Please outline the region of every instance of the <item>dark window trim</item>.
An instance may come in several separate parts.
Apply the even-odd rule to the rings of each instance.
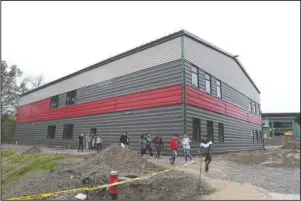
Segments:
[[[64,124],[63,127],[63,139],[68,139],[66,140],[70,139],[73,139],[74,135],[73,137],[74,131],[74,124]],[[70,125],[71,125],[72,125],[72,137],[70,138],[66,138],[65,135],[65,127]],[[69,128],[69,127],[68,126],[68,128]]]
[[[208,93],[212,94],[212,79],[211,74],[210,74],[205,71],[205,92]],[[206,82],[207,80],[206,75],[210,76],[209,77],[210,88],[210,92],[207,92],[206,86]]]
[[[50,98],[50,109],[54,109],[59,107],[59,96],[57,95],[53,96]],[[52,104],[54,98],[57,98],[57,104],[54,108]]]
[[[55,139],[56,127],[56,125],[48,125],[47,130],[47,139]],[[52,128],[50,127],[54,127],[54,136],[52,137],[49,136],[49,128]]]
[[[217,94],[219,93],[216,92],[216,96],[221,99],[223,99],[222,90],[222,82],[218,79],[216,77],[216,89],[218,92],[218,86],[220,89],[220,98]],[[219,81],[219,85],[217,84]]]
[[[214,142],[214,122],[212,121],[207,120],[206,123],[207,135],[208,139],[210,139],[208,131],[208,128],[212,128],[212,132],[211,141]],[[208,122],[212,122],[212,127],[210,127],[208,126]]]
[[[197,87],[195,87],[199,89],[200,88],[199,83],[199,68],[195,66],[191,66],[191,79],[192,79],[192,75],[195,74],[197,75]],[[192,69],[193,68],[195,68],[197,72],[195,73]],[[192,80],[191,82],[192,87],[196,88],[192,85]]]
[[[71,90],[73,91],[68,91],[66,94],[66,106],[75,105],[76,104],[77,90]],[[68,94],[70,94],[74,92],[75,94],[75,99],[73,104],[68,104]]]
[[[224,124],[222,123],[218,123],[218,137],[219,143],[224,143],[225,142],[224,137]],[[220,133],[221,135],[220,131],[222,131],[222,141],[220,141]],[[221,129],[223,130],[220,130]]]

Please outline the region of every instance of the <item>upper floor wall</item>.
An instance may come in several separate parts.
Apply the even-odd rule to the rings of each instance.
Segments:
[[[28,94],[20,98],[20,106],[35,102],[53,96],[77,89],[85,87],[91,85],[109,80],[118,77],[132,73],[155,66],[177,60],[181,58],[181,36],[167,41],[151,47],[145,49],[121,58],[103,65],[79,74],[51,85]]]
[[[187,60],[191,62],[203,70],[212,75],[217,79],[222,81],[229,86],[240,92],[247,97],[248,97],[258,103],[260,103],[260,97],[259,93],[255,87],[248,78],[238,64],[234,59],[227,56],[190,38],[186,36],[184,38],[184,56],[185,60]]]

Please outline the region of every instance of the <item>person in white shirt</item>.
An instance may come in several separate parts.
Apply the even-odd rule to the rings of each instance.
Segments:
[[[209,164],[211,163],[212,159],[212,141],[207,138],[209,137],[205,136],[203,138],[202,136],[202,141],[200,145],[201,149],[201,151],[205,157],[205,171],[208,172],[209,170]]]
[[[98,152],[101,150],[102,146],[102,137],[101,136],[97,136],[96,143],[96,147],[98,148],[96,148]]]
[[[185,158],[186,163],[187,162],[187,158],[188,156],[193,163],[192,155],[190,153],[190,144],[191,140],[189,139],[187,134],[184,134],[184,137],[182,141],[182,145],[184,150]]]

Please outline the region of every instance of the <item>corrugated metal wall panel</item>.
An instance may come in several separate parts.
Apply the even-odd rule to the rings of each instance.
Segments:
[[[165,63],[180,59],[181,57],[181,37],[166,42],[141,51],[117,60],[94,69],[80,74],[68,79],[37,91],[31,94],[21,97],[19,105],[24,105],[30,103],[50,97],[59,94],[90,85],[108,80],[135,72]]]
[[[248,97],[245,96],[239,92],[232,88],[228,85],[224,83],[222,85],[222,92],[223,96],[222,98],[226,101],[238,106],[246,110],[248,110]]]
[[[228,152],[246,150],[251,150],[260,149],[263,147],[262,143],[253,143],[253,138],[251,135],[251,129],[257,130],[261,130],[261,126],[255,124],[249,123],[242,121],[229,117],[206,110],[191,106],[187,106],[187,133],[191,138],[192,134],[192,118],[199,118],[201,121],[201,134],[206,136],[207,132],[207,121],[214,121],[214,139],[215,141],[213,147],[213,152],[216,153]],[[218,123],[224,123],[224,137],[225,143],[218,143]],[[195,147],[199,147],[199,142],[195,144]]]
[[[69,144],[73,146],[77,146],[77,138],[80,133],[88,133],[91,128],[97,128],[97,134],[103,135],[104,142],[105,144],[118,143],[121,134],[126,131],[130,137],[132,146],[138,149],[138,140],[141,135],[150,132],[152,136],[160,135],[166,143],[169,143],[170,138],[173,134],[177,134],[181,135],[183,132],[183,112],[182,105],[173,106],[129,111],[98,115],[75,118],[57,120],[44,122],[40,122],[32,124],[18,124],[16,128],[16,138],[20,144],[43,144],[65,146]],[[63,133],[63,124],[74,124],[74,136],[73,140],[68,140],[62,139]],[[56,125],[56,139],[47,139],[47,129],[49,125]]]
[[[181,84],[181,60],[174,61],[163,64],[142,70],[102,82],[77,89],[76,103],[82,103],[90,101],[98,100],[106,98],[118,96],[145,90],[154,89],[177,84]]]
[[[59,99],[59,106],[57,107],[62,107],[66,106],[66,100],[67,94],[65,93],[60,94],[58,95]]]
[[[233,88],[228,85],[221,80],[221,85],[222,99],[239,107],[245,110],[248,110],[248,97],[247,97]],[[191,86],[192,77],[191,76],[191,66],[193,65],[188,62],[185,63],[186,71],[186,84],[190,86]],[[205,71],[200,68],[199,69],[199,88],[204,91],[205,91]],[[212,95],[216,96],[216,79],[213,75],[212,78]]]
[[[255,88],[247,77],[240,68],[234,59],[230,58],[227,56],[214,50],[187,37],[184,37],[184,45],[185,59],[191,62],[207,72],[212,75],[226,83],[247,96],[258,103],[260,103],[260,98],[259,94]]]

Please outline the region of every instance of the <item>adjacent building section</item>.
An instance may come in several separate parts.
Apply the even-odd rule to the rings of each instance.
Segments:
[[[296,136],[294,137],[300,138],[300,113],[263,113],[262,115],[263,129],[264,134],[268,137],[279,136]]]
[[[202,135],[207,135],[214,143],[214,153],[258,149],[262,148],[263,137],[261,127],[260,92],[238,60],[232,55],[186,31],[182,30],[106,60],[69,75],[22,95],[17,117],[16,139],[22,144],[43,144],[75,147],[77,143],[77,136],[81,133],[87,133],[102,135],[105,144],[117,143],[121,134],[127,131],[131,139],[132,148],[138,148],[138,140],[141,135],[149,132],[154,136],[159,134],[167,145],[171,137],[175,134],[182,136],[186,132],[193,141],[193,149],[198,150],[200,140]]]

